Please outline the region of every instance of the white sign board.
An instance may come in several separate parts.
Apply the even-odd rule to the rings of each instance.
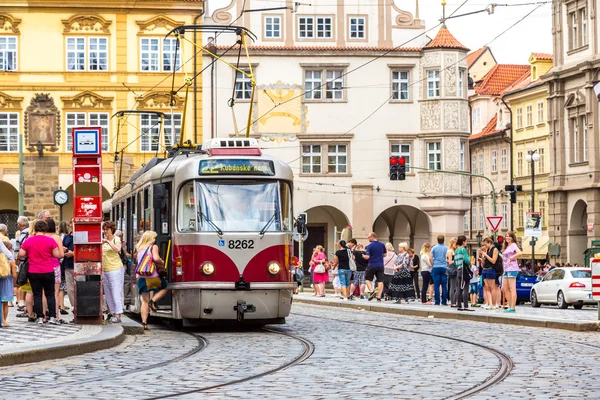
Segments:
[[[592,286],[592,296],[594,300],[600,301],[600,259],[592,259],[591,263],[592,271],[592,280],[591,278]]]
[[[73,153],[75,156],[80,155],[100,155],[101,153],[100,147],[101,135],[101,128],[91,127],[93,128],[73,128]]]
[[[541,212],[525,212],[525,229],[524,236],[542,237],[542,217]]]

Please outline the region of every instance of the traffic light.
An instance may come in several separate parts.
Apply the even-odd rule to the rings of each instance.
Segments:
[[[503,236],[498,236],[496,240],[497,240],[494,244],[495,248],[496,247],[499,252],[503,250],[502,249],[504,238]]]
[[[390,180],[394,181],[398,180],[399,172],[399,164],[398,159],[399,157],[392,156],[389,160],[389,172]]]
[[[505,185],[505,191],[509,193],[510,193],[510,200],[513,204],[517,202],[517,197],[516,193],[522,191],[522,185]]]
[[[517,192],[515,191],[511,191],[510,194],[510,202],[514,204],[515,203],[517,202]]]
[[[398,162],[398,180],[405,180],[406,176],[406,167],[405,163],[406,161],[404,157],[399,157]]]

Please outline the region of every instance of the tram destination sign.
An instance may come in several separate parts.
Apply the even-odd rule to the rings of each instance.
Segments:
[[[244,159],[212,159],[208,160],[200,160],[199,175],[240,175],[263,176],[275,176],[274,164],[273,161],[268,160]]]

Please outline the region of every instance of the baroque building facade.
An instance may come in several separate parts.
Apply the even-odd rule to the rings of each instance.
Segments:
[[[597,15],[598,3],[593,0],[580,0],[564,1],[554,0],[552,4],[553,68],[542,78],[548,85],[548,118],[550,143],[548,187],[544,190],[548,193],[549,232],[550,242],[560,245],[561,251],[557,261],[581,264],[584,260],[584,253],[592,244],[592,240],[598,239],[600,227],[600,154],[597,150],[599,138],[598,117],[598,100],[593,88],[597,82],[600,63],[596,56],[599,52],[598,23]]]
[[[366,244],[368,232],[375,231],[380,240],[396,244],[405,241],[418,251],[423,243],[435,241],[437,235],[455,236],[463,233],[463,217],[470,204],[469,178],[451,172],[468,172],[469,115],[467,93],[467,49],[443,26],[432,40],[425,35],[425,26],[419,18],[418,0],[411,4],[371,0],[360,3],[340,1],[337,6],[318,1],[288,11],[268,10],[242,14],[243,0],[232,0],[206,10],[205,23],[239,23],[256,34],[257,40],[250,45],[251,62],[242,59],[238,66],[246,72],[251,66],[257,82],[249,135],[258,139],[264,152],[288,162],[295,174],[295,213],[307,211],[309,232],[305,247],[305,259],[314,245],[323,244],[329,253],[335,251],[335,242],[344,230]],[[204,138],[244,135],[251,94],[249,78],[217,62],[205,71],[203,91],[204,117]],[[407,163],[406,181],[389,181],[389,160],[391,156],[403,156]],[[205,32],[204,42],[222,53],[235,43],[235,37]],[[222,57],[228,62],[238,64],[236,48]],[[270,4],[275,10],[290,4],[282,1]],[[236,103],[234,118],[225,104]],[[203,65],[208,66],[212,57],[206,56]]]
[[[202,63],[200,56],[184,63],[175,54],[175,39],[164,37],[173,27],[201,20],[203,1],[165,0],[129,2],[109,0],[103,2],[83,1],[76,3],[50,0],[41,2],[7,1],[0,7],[0,193],[0,222],[7,223],[12,234],[19,211],[31,217],[43,209],[49,209],[58,217],[58,207],[53,204],[52,193],[61,187],[68,191],[72,184],[71,129],[82,126],[98,126],[102,128],[103,198],[108,198],[117,184],[115,153],[124,148],[123,180],[127,180],[132,171],[177,140],[181,127],[184,99],[178,94],[171,103],[171,73],[178,68],[177,81],[181,81],[185,72],[192,73],[194,63]],[[122,118],[113,117],[117,111],[129,109],[141,112],[159,111],[165,113],[165,135],[160,135],[155,115],[141,113]],[[189,109],[198,111],[197,128],[201,130],[201,98],[196,103],[190,102]],[[72,206],[71,200],[64,206],[63,218],[71,218]],[[24,154],[23,177],[19,173],[19,151]],[[187,132],[195,128],[191,118]],[[183,44],[189,55],[192,45]]]

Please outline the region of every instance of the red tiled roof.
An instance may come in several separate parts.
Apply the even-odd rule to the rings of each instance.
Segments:
[[[537,59],[537,60],[544,61],[551,61],[553,60],[553,56],[552,54],[544,53],[532,53],[531,55]]]
[[[475,51],[468,54],[467,57],[467,65],[469,69],[489,47],[485,46]]]
[[[372,47],[350,46],[343,47],[327,46],[249,46],[248,49],[258,51],[360,51],[395,52],[418,52],[423,49],[416,47]],[[229,48],[229,46],[217,46],[217,50],[224,50]],[[235,46],[231,50],[237,50],[239,46]]]
[[[444,25],[438,32],[435,38],[427,44],[424,48],[427,49],[434,49],[445,48],[458,49],[468,51],[470,50],[460,43],[450,32]]]
[[[530,65],[497,64],[483,77],[481,81],[474,89],[477,94],[486,95],[498,96],[504,93],[504,91],[518,80],[522,79],[524,74],[530,70]]]
[[[497,133],[502,131],[496,129],[497,119],[497,115],[495,115],[488,123],[480,133],[469,135],[469,140],[472,140]]]

